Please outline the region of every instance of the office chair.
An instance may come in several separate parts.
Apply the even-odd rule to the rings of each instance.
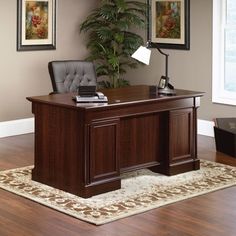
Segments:
[[[64,61],[52,61],[48,63],[48,68],[52,84],[53,89],[53,93],[61,93],[76,92],[78,88],[78,86],[86,86],[91,85],[96,86],[96,82],[97,80],[94,65],[92,62],[77,60],[66,60]]]

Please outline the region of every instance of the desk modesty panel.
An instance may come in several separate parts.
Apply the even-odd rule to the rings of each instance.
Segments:
[[[177,94],[173,96],[149,95],[149,86],[140,85],[101,91],[108,97],[108,103],[102,104],[88,103],[90,104],[78,103],[72,100],[73,94],[57,94],[44,96],[28,97],[27,99],[32,102],[32,111],[35,117],[35,166],[32,173],[32,180],[40,182],[85,198],[109,191],[119,189],[121,185],[120,173],[148,167],[153,171],[170,175],[199,169],[199,161],[197,157],[197,109],[200,104],[200,97],[204,94],[200,92],[176,90]]]

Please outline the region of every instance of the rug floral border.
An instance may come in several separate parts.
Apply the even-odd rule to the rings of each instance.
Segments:
[[[201,160],[201,173],[198,171],[194,171],[179,175],[179,178],[189,175],[193,176],[189,179],[183,180],[181,184],[175,183],[167,185],[152,185],[151,189],[137,195],[122,198],[120,201],[106,201],[106,195],[104,195],[104,201],[101,200],[101,204],[91,205],[92,199],[84,199],[76,196],[31,180],[31,171],[33,166],[24,167],[10,170],[0,171],[0,188],[32,200],[77,218],[96,225],[100,225],[106,223],[122,218],[147,211],[158,207],[186,199],[204,194],[224,188],[236,185],[236,168],[222,164]],[[172,177],[166,177],[170,182]]]

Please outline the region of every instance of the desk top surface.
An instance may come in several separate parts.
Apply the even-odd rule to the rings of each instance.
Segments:
[[[187,90],[182,90],[176,89],[176,95],[169,96],[163,95],[153,95],[149,93],[149,85],[137,85],[135,86],[130,86],[121,88],[111,89],[105,89],[101,90],[104,94],[104,95],[108,97],[108,103],[77,103],[71,98],[76,95],[72,93],[61,94],[57,94],[40,96],[27,97],[28,100],[34,103],[44,103],[54,105],[63,106],[80,109],[94,109],[96,108],[116,106],[130,104],[150,102],[157,102],[165,100],[173,100],[194,97],[199,97],[203,96],[204,92],[191,91]]]

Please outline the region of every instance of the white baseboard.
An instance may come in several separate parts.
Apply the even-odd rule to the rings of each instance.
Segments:
[[[207,136],[214,137],[214,122],[212,121],[202,120],[198,119],[198,132],[197,132],[198,134]]]
[[[18,135],[35,132],[34,131],[34,118],[28,118],[26,119],[13,120],[11,121],[0,122],[0,138],[17,135]]]
[[[27,119],[22,119],[10,121],[0,122],[0,138],[5,137],[30,133],[34,132],[34,118],[29,118]],[[214,137],[214,129],[213,131],[214,122],[205,120],[200,120],[199,118],[198,123],[198,134],[208,136]]]

